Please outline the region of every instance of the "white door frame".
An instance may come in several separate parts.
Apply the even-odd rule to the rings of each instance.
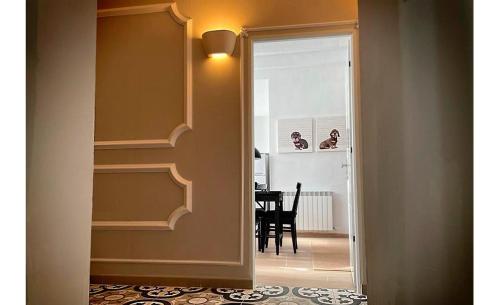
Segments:
[[[251,252],[247,257],[251,266],[251,275],[255,287],[255,264],[254,260],[255,246],[255,239],[254,234],[255,222],[253,210],[254,195],[253,188],[253,157],[254,153],[253,130],[253,43],[258,41],[343,35],[351,36],[352,44],[351,59],[352,87],[351,91],[352,123],[354,139],[352,144],[353,154],[353,161],[352,168],[354,175],[353,205],[355,225],[355,230],[354,234],[356,241],[354,245],[356,254],[355,259],[356,267],[354,271],[354,284],[357,292],[361,292],[363,285],[366,281],[364,246],[363,201],[361,131],[361,114],[359,78],[359,49],[358,26],[357,21],[345,21],[339,22],[251,28],[242,28],[240,39],[240,75],[242,150],[243,157],[242,162],[243,201],[247,211],[245,219],[248,245]]]

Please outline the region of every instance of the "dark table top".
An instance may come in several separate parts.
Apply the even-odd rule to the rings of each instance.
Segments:
[[[283,197],[283,192],[281,191],[255,191],[255,200],[258,201],[281,201]]]

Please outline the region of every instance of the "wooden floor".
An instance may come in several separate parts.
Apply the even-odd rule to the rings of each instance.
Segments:
[[[295,255],[293,252],[290,236],[285,236],[279,257],[275,253],[274,243],[270,241],[269,246],[264,253],[256,252],[256,260],[255,264],[256,280],[257,285],[281,285],[295,287],[344,288],[349,289],[353,289],[352,274],[349,261],[349,247],[348,238],[330,237],[298,237],[298,250]]]

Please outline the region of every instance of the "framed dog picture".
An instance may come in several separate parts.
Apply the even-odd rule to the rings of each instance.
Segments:
[[[277,129],[278,133],[277,137],[278,141],[278,153],[313,152],[313,118],[301,118],[299,119],[281,119],[277,120]]]
[[[331,117],[324,117],[315,119],[315,143],[316,151],[321,152],[346,151],[349,141],[349,135],[346,128],[346,116],[333,116]]]

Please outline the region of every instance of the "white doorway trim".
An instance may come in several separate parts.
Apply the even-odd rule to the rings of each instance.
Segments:
[[[253,132],[253,56],[252,51],[254,42],[258,41],[343,35],[349,35],[352,39],[351,61],[352,85],[352,123],[354,139],[352,144],[353,154],[354,190],[353,211],[355,244],[355,257],[354,284],[357,292],[362,293],[362,288],[366,283],[366,268],[364,251],[363,190],[361,135],[361,115],[359,73],[359,44],[357,20],[338,22],[298,25],[252,28],[242,28],[240,39],[240,88],[242,147],[242,176],[243,190],[242,199],[247,210],[245,220],[245,232],[247,232],[248,249],[250,250],[248,257],[251,268],[251,275],[255,286],[255,239],[254,234],[255,222],[253,210],[254,195],[253,190],[253,157],[254,153]]]

